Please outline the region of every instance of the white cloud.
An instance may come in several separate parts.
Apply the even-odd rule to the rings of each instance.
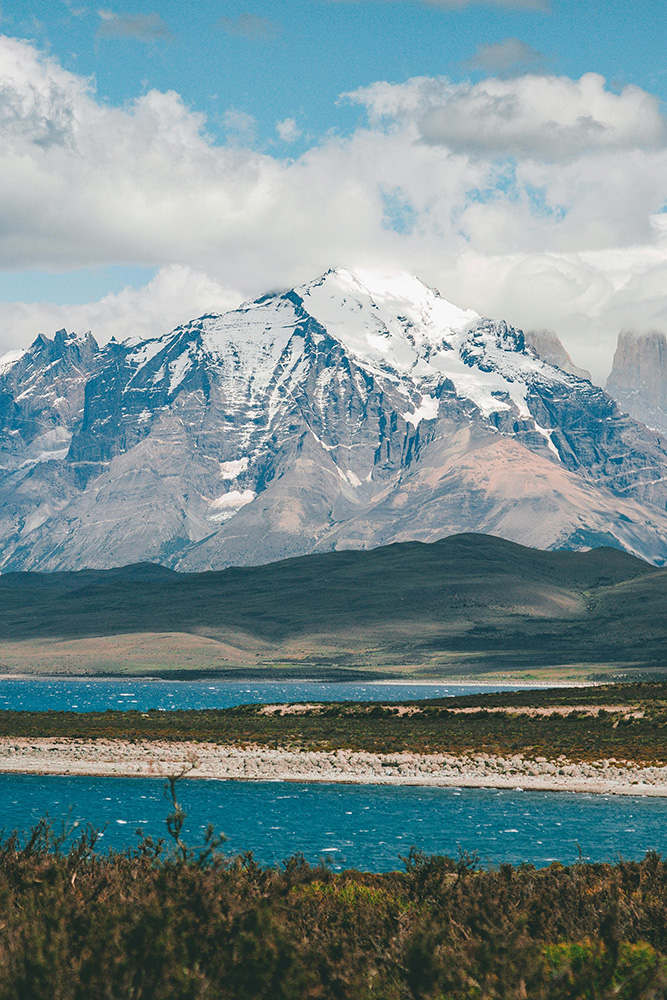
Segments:
[[[297,124],[294,118],[287,118],[276,123],[276,130],[281,140],[286,143],[290,143],[295,141],[300,137],[302,133]]]
[[[369,123],[348,137],[330,135],[294,159],[253,151],[254,120],[240,111],[226,112],[227,143],[217,143],[207,134],[205,117],[187,107],[177,93],[152,91],[120,109],[97,100],[91,82],[70,73],[27,43],[0,37],[0,267],[63,269],[118,263],[162,268],[161,275],[144,290],[108,297],[99,304],[70,307],[6,305],[0,309],[6,348],[23,345],[40,330],[92,327],[95,334],[161,329],[194,313],[277,287],[288,287],[339,264],[394,267],[418,273],[457,303],[521,324],[557,327],[576,361],[600,373],[607,364],[620,323],[639,325],[667,320],[661,284],[667,263],[667,239],[658,224],[667,196],[666,126],[655,97],[633,86],[614,94],[592,73],[578,81],[541,75],[463,84],[423,77],[397,86],[379,82],[351,96],[368,109]],[[278,136],[295,136],[292,118],[277,123]]]
[[[667,124],[661,112],[658,99],[636,86],[626,86],[619,95],[609,91],[600,75],[588,72],[580,80],[544,75],[527,75],[509,80],[491,78],[476,84],[452,84],[448,79],[416,78],[404,84],[377,83],[348,95],[367,107],[376,119],[387,117],[416,119],[422,139],[431,145],[442,145],[455,152],[484,156],[509,156],[552,161],[568,160],[591,152],[663,148],[667,140]]]
[[[218,24],[227,34],[239,36],[254,41],[262,41],[275,38],[281,34],[282,27],[279,23],[265,17],[246,12],[234,17],[224,16],[219,19]]]
[[[315,147],[293,164],[243,147],[254,122],[245,112],[229,111],[223,122],[234,135],[233,143],[217,146],[205,132],[205,117],[187,108],[177,93],[151,91],[124,109],[113,108],[96,101],[89,82],[69,73],[27,43],[0,38],[0,235],[0,266],[62,268],[122,262],[160,266],[178,263],[220,274],[233,286],[278,280],[276,269],[294,275],[300,261],[326,260],[355,244],[364,228],[374,232],[381,221],[381,200],[362,161],[346,152],[349,144],[335,139],[321,148]],[[304,248],[284,253],[285,240],[295,245],[298,236]],[[353,162],[357,176],[349,174]]]
[[[108,295],[98,302],[69,306],[40,303],[0,302],[0,354],[18,344],[27,345],[41,332],[49,336],[62,327],[80,333],[92,331],[99,342],[107,342],[112,336],[121,341],[129,336],[149,337],[161,335],[179,324],[204,313],[225,311],[238,305],[241,297],[203,274],[177,264],[163,269],[142,289],[129,287],[116,294]]]
[[[135,15],[125,14],[119,14],[112,11],[103,9],[98,12],[101,21],[96,34],[100,38],[130,39],[145,42],[152,42],[168,40],[172,37],[172,33],[159,13],[151,13]]]
[[[229,109],[222,115],[222,123],[228,137],[233,139],[237,143],[252,145],[256,139],[257,127],[257,121],[253,116],[239,109]]]
[[[62,0],[63,5],[66,7],[71,16],[77,18],[85,16],[88,12],[88,8],[74,3],[70,0]]]

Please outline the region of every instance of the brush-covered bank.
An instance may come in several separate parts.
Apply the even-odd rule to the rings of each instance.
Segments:
[[[59,712],[0,711],[0,741],[10,746],[12,740],[117,741],[149,745],[159,742],[326,752],[345,751],[374,754],[444,754],[459,757],[476,753],[508,758],[517,755],[554,762],[563,757],[575,762],[593,762],[607,759],[642,766],[667,767],[667,684],[643,682],[584,688],[531,689],[402,702],[335,702],[308,704],[244,705],[223,709],[152,711]]]
[[[520,998],[570,1000],[610,997],[641,1000],[667,996],[667,864],[655,853],[636,863],[559,865],[537,870],[531,864],[479,871],[474,857],[428,857],[413,852],[404,861],[404,870],[382,874],[349,871],[335,875],[324,864],[313,868],[297,855],[276,868],[261,868],[250,855],[226,859],[211,836],[203,851],[191,851],[182,841],[182,813],[174,812],[169,819],[170,847],[145,838],[132,852],[99,854],[90,830],[67,850],[44,823],[27,838],[8,837],[0,845],[0,997],[21,1000],[127,1000],[293,1000],[297,997],[348,1000],[452,1000]]]
[[[306,704],[245,705],[223,710],[67,712],[0,712],[0,773],[113,777],[166,776],[186,770],[194,778],[336,782],[504,788],[667,796],[667,684],[637,683],[585,688],[529,690],[472,695],[402,703],[358,702]]]

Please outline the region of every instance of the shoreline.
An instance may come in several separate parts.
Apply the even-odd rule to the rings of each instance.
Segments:
[[[561,679],[528,681],[504,676],[496,681],[486,678],[482,680],[459,678],[452,680],[445,678],[430,679],[403,677],[386,677],[368,678],[363,676],[355,677],[308,676],[300,677],[281,676],[276,673],[266,677],[253,674],[248,676],[215,674],[205,676],[173,677],[151,674],[142,675],[114,674],[78,674],[0,673],[0,682],[5,681],[86,682],[122,681],[127,683],[140,682],[165,683],[190,683],[207,684],[213,681],[242,684],[251,682],[280,684],[285,683],[342,684],[373,686],[390,686],[401,685],[419,687],[464,687],[497,688],[501,685],[503,690],[508,686],[514,689],[525,690],[556,688],[593,688],[605,685],[606,681],[570,680]]]
[[[221,780],[372,784],[456,788],[478,788],[667,797],[667,767],[638,766],[610,759],[587,763],[574,763],[561,756],[552,762],[542,757],[530,759],[518,754],[504,757],[481,753],[457,757],[449,754],[375,753],[346,750],[320,751],[162,741],[139,743],[120,740],[92,740],[5,737],[0,739],[0,773],[49,776],[136,777],[166,778],[177,773],[188,778]]]

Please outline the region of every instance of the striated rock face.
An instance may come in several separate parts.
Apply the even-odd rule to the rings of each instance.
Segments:
[[[651,331],[642,334],[626,331],[619,335],[611,372],[606,385],[607,392],[617,400],[623,409],[649,426],[667,433],[667,339],[661,331]]]
[[[579,378],[591,381],[591,373],[575,365],[559,338],[552,330],[531,330],[525,332],[525,340],[527,345],[533,349],[539,358],[551,365]]]
[[[0,359],[0,570],[108,567],[147,559],[187,571],[254,563],[334,548],[367,547],[408,539],[431,540],[462,531],[487,532],[538,547],[579,548],[608,543],[662,564],[667,558],[667,455],[662,438],[626,415],[602,389],[538,358],[520,331],[453,306],[414,277],[340,269],[296,289],[263,297],[227,314],[203,316],[159,338],[104,345],[60,332],[53,341],[40,337],[23,355]]]

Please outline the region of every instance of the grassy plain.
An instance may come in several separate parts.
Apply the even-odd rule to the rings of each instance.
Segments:
[[[322,676],[344,670],[341,676],[522,678],[526,680],[648,676],[667,671],[667,573],[617,550],[601,549],[585,553],[536,551],[491,536],[459,535],[432,544],[404,543],[368,551],[348,551],[309,556],[267,565],[196,574],[178,574],[159,566],[141,565],[114,570],[48,574],[28,573],[0,575],[0,672],[17,673],[185,676],[237,675]]]

